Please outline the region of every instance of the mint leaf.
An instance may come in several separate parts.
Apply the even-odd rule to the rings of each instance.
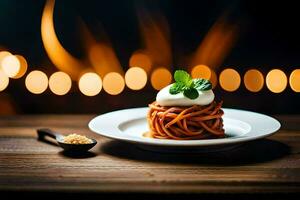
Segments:
[[[177,94],[183,91],[184,85],[180,83],[173,83],[171,87],[169,89],[169,93],[173,95]]]
[[[205,79],[192,79],[191,77],[186,71],[182,70],[176,70],[174,74],[174,78],[176,82],[172,84],[172,85],[169,90],[169,93],[173,95],[183,92],[183,95],[188,98],[191,99],[196,99],[199,95],[198,90],[200,91],[204,91],[212,89],[212,85],[210,81]]]
[[[191,88],[195,87],[194,86],[194,82],[193,79],[191,79],[187,82],[186,87]]]
[[[198,90],[202,91],[206,91],[212,89],[212,85],[210,81],[206,79],[193,79],[194,87],[195,88]]]
[[[183,95],[190,99],[196,99],[199,95],[198,91],[196,90],[198,89],[193,88],[189,88],[185,90],[184,90],[183,94],[185,94]]]
[[[183,84],[187,86],[190,86],[192,78],[191,77],[186,71],[182,70],[176,70],[174,74],[174,78],[177,83],[179,83]]]

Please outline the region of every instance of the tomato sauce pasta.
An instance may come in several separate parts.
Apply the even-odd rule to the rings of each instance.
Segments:
[[[148,123],[149,123],[150,131],[147,135],[148,137],[160,139],[188,140],[202,139],[219,138],[225,137],[223,126],[223,122],[222,117],[224,113],[221,107],[223,102],[217,103],[215,101],[205,106],[194,105],[189,107],[181,106],[180,107],[174,106],[161,106],[155,102],[149,105],[149,109],[147,117]]]

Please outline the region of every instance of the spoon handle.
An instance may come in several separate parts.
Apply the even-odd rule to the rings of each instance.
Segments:
[[[45,137],[46,136],[56,139],[58,135],[59,137],[60,135],[49,129],[45,128],[41,129],[37,129],[38,137],[38,139],[44,139]]]

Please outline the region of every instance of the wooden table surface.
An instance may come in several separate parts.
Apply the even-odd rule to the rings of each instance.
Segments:
[[[300,116],[275,116],[282,122],[282,129],[269,138],[247,143],[236,149],[224,152],[203,154],[175,154],[151,152],[139,149],[135,145],[109,140],[95,134],[88,130],[87,125],[89,120],[94,117],[91,115],[37,115],[33,116],[22,116],[0,117],[0,192],[68,192],[119,193],[179,194],[237,194],[298,194],[300,190]],[[85,134],[98,140],[98,144],[92,149],[91,153],[81,156],[67,155],[57,146],[38,141],[35,130],[42,127],[46,127],[65,134],[74,133]]]

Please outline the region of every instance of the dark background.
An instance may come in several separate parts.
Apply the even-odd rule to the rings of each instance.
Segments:
[[[95,26],[100,23],[109,37],[111,42],[124,70],[128,69],[128,61],[131,54],[141,47],[137,16],[136,11],[141,8],[146,8],[152,14],[159,13],[165,16],[170,26],[173,61],[172,69],[179,68],[179,57],[190,54],[195,50],[216,20],[225,12],[229,13],[230,18],[233,22],[238,21],[240,25],[240,32],[237,42],[221,66],[217,69],[217,74],[226,67],[232,67],[242,74],[252,67],[259,69],[266,76],[269,70],[276,68],[282,69],[288,76],[294,69],[299,68],[300,56],[299,5],[292,1],[245,1],[221,0],[217,1],[209,0],[202,1],[182,0],[150,0],[146,1],[122,0],[99,1],[93,0],[62,0],[56,2],[54,16],[55,29],[59,39],[65,48],[75,56],[79,58],[83,56],[83,49],[80,43],[80,36],[78,26],[78,19],[83,20],[91,31],[96,34]],[[148,82],[146,87],[139,91],[132,91],[127,88],[120,95],[114,96],[108,95],[102,90],[100,94],[94,97],[87,97],[80,93],[77,83],[73,82],[72,89],[66,96],[55,96],[49,89],[41,95],[33,95],[26,89],[24,83],[25,77],[11,81],[8,87],[4,92],[0,92],[0,104],[12,107],[7,114],[20,113],[31,114],[36,113],[100,113],[123,108],[145,106],[154,100],[156,92]],[[40,31],[41,17],[45,1],[41,0],[0,0],[0,45],[13,53],[20,54],[26,58],[29,65],[28,72],[38,68],[49,75],[57,70],[48,58],[42,43]],[[227,92],[221,89],[219,85],[215,88],[216,97],[224,100],[224,107],[228,107],[252,110],[269,114],[299,114],[300,108],[300,94],[292,91],[289,85],[281,94],[274,94],[265,87],[258,93],[248,92],[242,83],[240,87],[236,92]]]

